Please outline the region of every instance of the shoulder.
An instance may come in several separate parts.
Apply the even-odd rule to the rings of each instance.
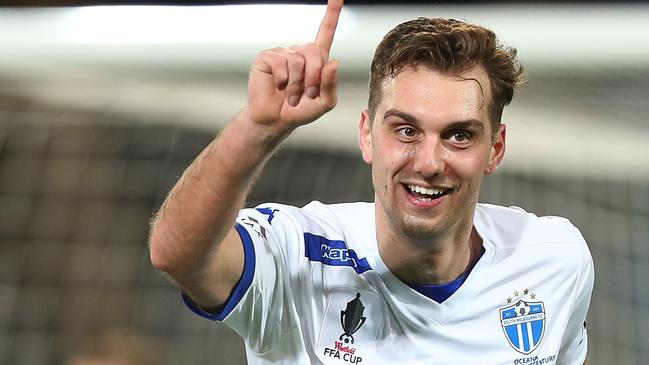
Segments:
[[[297,263],[288,266],[296,268],[300,267],[307,268],[310,272],[313,263],[334,267],[352,266],[358,275],[371,269],[365,256],[377,250],[374,217],[374,203],[358,203],[324,204],[318,201],[314,201],[301,208],[273,203],[262,204],[253,209],[246,209],[267,227],[266,232],[262,232],[262,236],[271,239],[274,243],[270,249],[276,251],[276,256],[281,256],[288,260],[307,257],[308,261],[301,264]],[[260,214],[269,217],[267,221]]]
[[[303,211],[307,214],[311,215],[315,218],[343,223],[357,221],[364,221],[374,217],[374,203],[358,202],[331,204],[324,204],[318,201],[312,201],[312,202],[304,206]]]
[[[566,218],[554,216],[537,216],[517,207],[507,207],[485,204],[479,204],[477,208],[474,223],[485,244],[490,246],[495,250],[494,263],[500,264],[506,270],[518,270],[525,273],[532,273],[539,269],[555,278],[567,282],[578,281],[592,285],[593,277],[593,263],[591,254],[584,238],[578,229]]]
[[[374,204],[362,202],[327,204],[317,201],[313,201],[302,207],[298,207],[275,203],[267,203],[261,204],[253,209],[248,209],[244,211],[253,212],[256,216],[263,215],[267,219],[269,224],[275,226],[289,226],[297,230],[327,237],[331,239],[342,239],[349,232],[360,231],[364,234],[374,229]]]
[[[485,236],[497,246],[501,248],[528,246],[560,245],[566,248],[573,246],[579,250],[587,250],[587,245],[580,231],[566,218],[555,216],[537,216],[518,207],[506,207],[488,204],[478,204],[476,211],[475,222],[476,228],[480,234]]]

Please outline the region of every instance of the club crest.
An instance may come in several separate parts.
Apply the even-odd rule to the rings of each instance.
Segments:
[[[542,340],[544,334],[545,324],[545,310],[544,303],[536,299],[536,294],[526,288],[520,296],[518,291],[514,291],[514,297],[507,298],[508,305],[499,309],[499,315],[501,324],[506,338],[510,345],[517,351],[523,354],[528,355],[538,347]]]

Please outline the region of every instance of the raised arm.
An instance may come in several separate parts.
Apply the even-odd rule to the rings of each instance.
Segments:
[[[153,266],[166,272],[202,307],[217,308],[224,304],[242,274],[244,262],[242,242],[233,227],[238,212],[243,206],[252,183],[273,151],[294,129],[317,119],[337,104],[337,62],[328,59],[343,0],[329,0],[315,42],[289,48],[274,48],[258,54],[250,70],[248,88],[248,104],[201,153],[186,170],[169,194],[156,216],[150,232],[150,253]]]

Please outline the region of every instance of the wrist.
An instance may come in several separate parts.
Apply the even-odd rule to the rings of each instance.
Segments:
[[[289,136],[292,130],[284,129],[261,123],[256,122],[249,117],[248,110],[244,108],[221,132],[218,138],[220,147],[228,156],[232,156],[232,161],[236,160],[238,165],[241,167],[248,165],[252,167],[264,162],[274,151],[285,138]]]
[[[248,108],[244,108],[231,123],[231,127],[233,127],[240,131],[240,136],[243,138],[250,139],[249,143],[254,143],[261,146],[268,146],[273,148],[280,143],[292,133],[295,128],[289,127],[280,123],[274,124],[262,123],[258,122],[251,118]]]

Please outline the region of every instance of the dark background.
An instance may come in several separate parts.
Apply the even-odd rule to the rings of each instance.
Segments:
[[[132,0],[2,0],[0,4],[8,6],[76,6],[99,5],[215,5],[240,4],[325,4],[325,0],[294,0],[272,1],[247,1],[243,0],[235,1],[201,0],[177,1],[169,0],[140,0],[136,1]],[[397,1],[375,0],[346,0],[345,5],[382,5],[417,4],[421,5],[452,4],[454,5],[463,4],[537,4],[541,3],[560,4],[625,3],[645,3],[648,1],[636,0],[629,0],[621,2],[616,2],[599,0],[591,1],[534,1],[530,0],[524,1],[493,1],[485,0],[451,1],[433,1],[411,0]]]

